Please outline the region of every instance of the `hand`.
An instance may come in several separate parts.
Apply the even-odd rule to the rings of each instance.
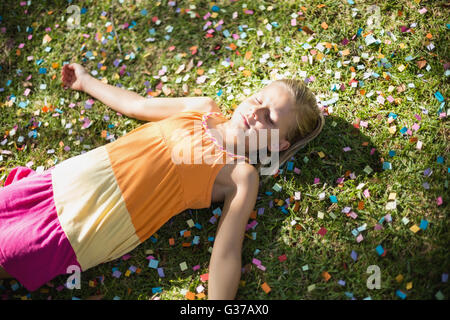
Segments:
[[[64,85],[64,87],[79,91],[84,91],[83,84],[85,80],[84,79],[90,74],[80,64],[74,63],[64,65],[61,71],[61,79]]]

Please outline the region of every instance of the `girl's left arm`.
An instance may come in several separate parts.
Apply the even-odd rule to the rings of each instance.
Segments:
[[[215,300],[225,300],[234,299],[237,291],[241,274],[241,265],[242,245],[246,227],[250,215],[255,205],[259,186],[259,179],[257,171],[253,166],[247,164],[245,165],[238,165],[232,174],[238,182],[233,189],[225,198],[224,205],[221,216],[215,239],[209,267],[208,299]]]

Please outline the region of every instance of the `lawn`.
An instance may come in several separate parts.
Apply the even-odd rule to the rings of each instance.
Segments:
[[[261,184],[254,218],[250,219],[243,250],[243,271],[237,299],[374,299],[449,299],[448,273],[450,268],[448,207],[449,147],[448,105],[450,68],[449,53],[449,7],[446,1],[379,1],[373,8],[361,0],[281,1],[101,1],[8,1],[0,2],[0,186],[15,166],[27,166],[39,172],[69,158],[115,140],[144,123],[119,114],[86,94],[63,89],[59,75],[63,64],[79,62],[95,77],[146,96],[209,96],[216,100],[224,114],[230,114],[244,98],[265,86],[269,81],[284,78],[304,79],[316,95],[326,117],[326,124],[320,136],[298,152],[277,174]],[[14,280],[0,280],[1,299],[206,299],[209,257],[217,224],[209,221],[221,204],[214,204],[208,209],[185,211],[173,218],[147,241],[124,257],[81,273],[81,290],[63,287],[69,275],[59,276],[31,294]],[[372,267],[379,271],[380,287],[372,288],[374,273]],[[158,270],[148,266],[151,259],[158,260]],[[300,192],[300,200],[295,199],[296,192]]]

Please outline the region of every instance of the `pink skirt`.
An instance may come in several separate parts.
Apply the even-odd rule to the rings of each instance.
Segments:
[[[75,265],[81,268],[76,258],[75,253],[60,224],[54,203],[51,172],[53,167],[39,174],[29,168],[20,166],[12,169],[5,182],[5,186],[0,189],[0,266],[25,287],[28,291],[34,291],[58,275],[67,274],[67,268],[71,265]]]

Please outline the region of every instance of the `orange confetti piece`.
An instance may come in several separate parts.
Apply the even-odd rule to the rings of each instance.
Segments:
[[[202,69],[198,69],[197,72],[197,74],[201,76],[202,75],[204,74],[204,70]]]
[[[358,204],[358,210],[360,210],[364,209],[364,201],[360,201]]]
[[[326,6],[325,4],[321,4],[317,5],[317,8],[322,8]]]
[[[324,271],[322,274],[322,276],[326,282],[331,278],[331,276],[328,272]]]
[[[59,144],[60,147],[64,147],[64,145],[63,141],[60,141]]]
[[[245,54],[245,57],[244,58],[248,60],[250,60],[252,56],[252,52],[251,51],[247,51]]]
[[[174,238],[170,238],[169,241],[169,245],[173,246],[175,243]]]
[[[107,136],[107,131],[106,130],[102,130],[101,135],[102,138],[106,138]]]
[[[256,219],[257,218],[257,214],[256,210],[253,210],[250,215],[251,220],[252,219]]]
[[[183,242],[182,245],[182,247],[190,247],[191,245],[191,243],[187,242]]]
[[[189,231],[185,231],[183,234],[184,237],[188,237],[191,236],[191,231],[187,230]]]
[[[232,44],[231,42],[230,47],[232,50],[236,50],[237,46],[233,43]]]
[[[244,76],[247,77],[251,75],[251,71],[247,70],[244,70],[243,73]]]
[[[350,53],[349,49],[346,49],[342,51],[342,56],[345,56],[350,54]]]
[[[270,286],[269,286],[266,282],[262,284],[261,287],[266,294],[268,294],[271,290]]]
[[[426,36],[426,38],[431,39],[432,39],[432,34],[430,33],[429,32]]]
[[[188,291],[185,296],[188,300],[195,300],[195,293]]]
[[[321,26],[324,30],[328,29],[328,26],[326,22],[322,22]]]
[[[16,55],[19,56],[21,55],[21,50],[19,49],[16,50]]]
[[[106,30],[107,33],[112,32],[113,27],[111,26],[113,25],[109,25]]]
[[[52,67],[53,69],[57,69],[59,67],[59,63],[55,62],[56,63],[52,63]]]

